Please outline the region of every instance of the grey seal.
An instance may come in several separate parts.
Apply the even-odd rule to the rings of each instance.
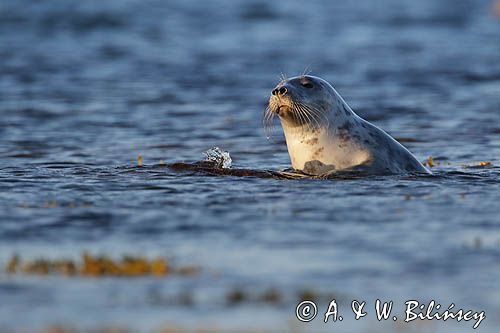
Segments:
[[[272,91],[264,116],[264,126],[269,126],[276,115],[279,117],[284,133],[291,162],[293,168],[309,175],[322,176],[342,171],[360,171],[364,173],[375,175],[409,173],[421,173],[430,174],[429,170],[418,161],[412,153],[383,130],[358,116],[349,106],[335,89],[328,82],[321,78],[309,75],[303,75],[287,79],[283,78]]]

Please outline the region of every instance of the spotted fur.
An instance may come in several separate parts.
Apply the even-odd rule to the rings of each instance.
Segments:
[[[370,174],[392,174],[410,172],[430,173],[406,148],[381,129],[358,116],[354,112],[333,87],[323,79],[308,75],[304,75],[282,80],[276,87],[269,100],[269,105],[264,115],[265,124],[269,124],[274,116],[278,116],[281,122],[293,168],[312,175],[322,175],[337,171],[361,169]]]

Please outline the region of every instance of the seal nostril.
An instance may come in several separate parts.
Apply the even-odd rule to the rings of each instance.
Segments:
[[[272,95],[277,95],[278,91],[279,90],[275,88],[275,89],[272,90]]]
[[[280,95],[286,95],[287,93],[287,89],[285,87],[281,87],[278,92],[279,92]]]

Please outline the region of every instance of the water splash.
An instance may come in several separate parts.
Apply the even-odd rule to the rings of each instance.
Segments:
[[[210,149],[203,153],[206,161],[214,162],[217,168],[227,169],[231,168],[232,162],[232,160],[229,154],[230,153],[223,150],[218,147],[214,147]]]

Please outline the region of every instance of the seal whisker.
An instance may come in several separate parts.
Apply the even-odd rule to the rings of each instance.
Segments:
[[[300,109],[298,108],[296,108],[297,114],[299,114],[302,120],[303,120],[301,124],[302,127],[306,126],[308,130],[309,129],[310,131],[310,121],[306,114]]]
[[[299,124],[299,126],[303,126],[304,122],[303,117],[302,119],[301,114],[294,106],[292,101],[292,107],[290,108],[292,113],[292,115],[295,121],[297,121]]]
[[[310,130],[312,129],[311,124],[312,121],[310,116],[306,109],[299,103],[295,102],[294,105],[294,106],[307,120],[307,126],[308,130]]]
[[[283,82],[287,80],[287,75],[282,72],[281,72],[279,76],[280,80],[280,82]]]
[[[323,125],[324,126],[328,128],[330,123],[330,121],[327,115],[328,114],[326,114],[320,110],[314,108],[310,110],[317,116],[318,122],[322,123]]]
[[[330,120],[329,119],[327,113],[323,111],[317,107],[313,105],[304,105],[315,117],[319,123],[320,123],[327,126],[325,127],[329,127]]]
[[[313,122],[317,121],[312,116],[310,113],[303,105],[297,104],[297,107],[300,111],[307,119],[307,127],[309,131],[311,131],[317,126],[314,126]],[[318,125],[319,127],[319,124],[315,124]]]
[[[297,112],[301,115],[304,120],[302,127],[307,127],[307,130],[310,131],[311,129],[311,120],[309,116],[303,110],[303,109],[297,106]]]
[[[303,111],[305,110],[299,106],[301,105],[299,105],[294,102],[292,102],[293,104],[293,108],[295,113],[299,116],[301,120],[300,124],[303,128],[305,124],[310,131],[311,129],[311,125],[310,127],[311,121],[311,120],[307,113]]]
[[[321,122],[318,116],[315,111],[306,105],[305,105],[301,103],[300,107],[302,108],[304,113],[307,114],[308,118],[311,119],[310,122],[310,131],[321,128]]]
[[[271,110],[270,106],[267,106],[264,112],[263,116],[262,121],[266,136],[269,139],[274,131],[274,121],[275,113]]]
[[[311,110],[306,108],[306,112],[311,115],[311,117],[313,120],[315,127],[314,125],[314,129],[318,129],[322,127],[321,126],[320,122],[317,118],[317,117]]]
[[[312,72],[311,68],[311,64],[310,64],[308,65],[307,65],[301,75],[301,76],[305,76],[310,74]]]
[[[320,124],[317,118],[314,113],[311,109],[304,105],[299,106],[303,109],[303,112],[307,114],[310,119],[315,123],[315,127],[318,128],[320,127]]]
[[[301,103],[298,103],[299,107],[303,110],[303,112],[309,115],[312,119],[314,122],[315,128],[320,128],[321,126],[320,116],[323,116],[319,111],[315,109]],[[325,119],[327,119],[326,116]]]
[[[316,126],[315,125],[315,129],[320,129],[322,127],[322,123],[320,117],[316,114],[315,113],[312,109],[308,108],[307,109],[307,113],[308,111],[311,115],[311,116],[313,119]]]

